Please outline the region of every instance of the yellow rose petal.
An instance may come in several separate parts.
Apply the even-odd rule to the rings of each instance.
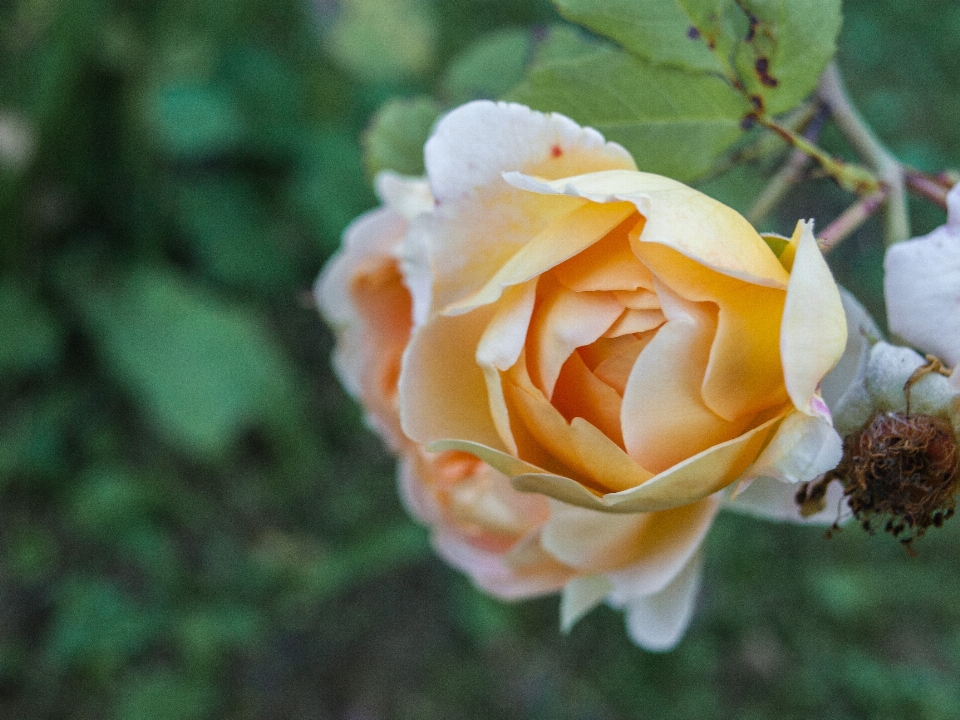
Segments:
[[[483,372],[475,360],[476,349],[492,315],[492,308],[482,308],[466,315],[451,317],[441,316],[415,330],[405,353],[399,383],[402,428],[407,435],[420,443],[454,437],[468,439],[502,450],[507,448],[498,433],[490,411],[486,382]]]
[[[781,327],[780,348],[786,387],[790,397],[797,408],[806,414],[815,414],[811,403],[820,382],[842,356],[847,340],[847,329],[842,302],[835,282],[814,238],[811,223],[799,222],[791,241],[797,248],[790,279]]]
[[[506,392],[508,401],[529,432],[547,452],[575,473],[578,479],[600,494],[626,489],[644,482],[653,475],[636,463],[612,440],[583,418],[575,418],[569,423],[530,381],[519,364],[508,374]]]
[[[528,492],[538,492],[558,500],[582,507],[616,513],[654,512],[698,501],[724,488],[742,475],[757,457],[782,419],[777,416],[733,440],[712,447],[633,488],[601,496],[592,493],[581,484],[570,478],[546,473],[529,473],[512,477],[515,489]]]
[[[787,399],[780,356],[780,327],[786,295],[783,290],[749,283],[717,273],[664,246],[648,243],[638,246],[637,251],[662,282],[687,300],[713,303],[718,307],[717,328],[703,380],[702,398],[709,409],[728,421],[735,421],[781,403]]]
[[[628,582],[650,594],[663,589],[676,575],[697,550],[721,504],[720,496],[712,496],[695,503],[659,512],[616,515],[586,509],[554,501],[550,502],[550,516],[542,532],[542,545],[553,555],[567,565],[589,573],[624,570],[620,585]]]
[[[670,299],[671,292],[663,287],[659,293],[668,319],[640,354],[632,370],[624,392],[621,419],[624,443],[629,455],[649,471],[660,472],[714,445],[735,438],[748,427],[750,418],[733,423],[726,421],[708,408],[703,401],[701,389],[716,325],[716,308],[706,303],[689,303],[678,298]]]
[[[547,226],[509,258],[479,291],[445,308],[445,314],[458,314],[497,300],[505,288],[525,282],[537,276],[579,253],[596,242],[630,216],[635,214],[635,209],[628,203],[619,203],[608,205],[585,203]]]
[[[578,347],[587,346],[604,335],[623,312],[623,307],[610,292],[573,293],[550,277],[542,277],[538,289],[538,300],[530,323],[527,350],[528,369],[533,382],[548,398],[553,394],[554,386],[564,363]]]
[[[670,179],[649,173],[609,170],[549,181],[516,173],[505,173],[504,178],[514,186],[534,192],[584,198],[600,203],[632,202],[646,220],[642,232],[632,241],[636,250],[637,243],[652,242],[672,248],[683,255],[722,274],[756,284],[781,288],[785,287],[790,276],[762,238],[748,222],[734,210],[692,188]]]

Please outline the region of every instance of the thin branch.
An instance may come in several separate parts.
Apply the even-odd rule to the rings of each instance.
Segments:
[[[946,210],[948,205],[946,200],[948,189],[942,184],[922,173],[914,170],[906,170],[905,175],[906,186],[909,190]]]
[[[889,195],[889,188],[885,186],[879,190],[857,201],[846,210],[825,228],[818,238],[818,245],[823,253],[827,253],[858,228],[881,207]]]
[[[759,117],[754,120],[762,126],[776,133],[786,142],[815,160],[826,173],[835,180],[842,189],[861,195],[872,193],[878,189],[880,182],[876,175],[870,170],[865,167],[850,163],[846,163],[834,157],[801,135],[795,133],[773,120],[765,117]]]
[[[786,163],[772,176],[764,189],[757,197],[746,215],[749,222],[755,226],[759,225],[773,209],[783,198],[792,186],[798,182],[811,161],[811,156],[799,149],[795,149],[790,155]],[[821,105],[813,116],[801,135],[806,139],[815,142],[824,123],[827,115],[826,108]]]
[[[725,174],[740,164],[760,161],[774,155],[783,154],[784,148],[780,138],[769,133],[761,133],[753,140],[723,158],[698,184],[709,182]],[[805,103],[789,113],[781,120],[784,126],[797,132],[806,132],[818,116],[818,112],[825,109],[818,99]]]
[[[834,121],[856,150],[877,173],[889,190],[886,203],[885,226],[885,240],[888,245],[907,239],[910,235],[910,230],[905,178],[903,166],[883,145],[858,113],[847,93],[835,63],[831,63],[821,77],[818,93],[821,99],[830,107]]]

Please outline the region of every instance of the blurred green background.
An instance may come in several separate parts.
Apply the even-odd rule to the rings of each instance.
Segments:
[[[328,369],[332,339],[305,294],[351,218],[375,204],[369,172],[391,163],[396,146],[425,131],[438,109],[475,97],[497,97],[518,81],[542,26],[559,21],[546,0],[7,0],[0,5],[0,717],[141,720],[380,718],[953,718],[960,707],[960,522],[919,541],[912,559],[894,541],[848,528],[828,542],[819,531],[723,515],[710,535],[700,611],[678,650],[655,656],[630,645],[619,614],[603,607],[561,636],[557,597],[509,605],[486,598],[431,553],[427,533],[406,517],[395,492],[392,463]],[[928,171],[960,165],[960,6],[951,0],[854,0],[847,2],[838,60],[865,115],[900,158]],[[839,278],[881,316],[879,226],[872,221],[831,258]],[[793,194],[767,229],[788,233],[797,217],[833,218],[851,200],[822,179]],[[743,210],[763,183],[769,164],[740,168],[709,187]],[[390,98],[426,96],[394,108],[412,135],[362,137],[372,114]],[[943,220],[942,212],[915,204],[915,230],[926,231]],[[822,144],[846,155],[840,136],[828,127]]]

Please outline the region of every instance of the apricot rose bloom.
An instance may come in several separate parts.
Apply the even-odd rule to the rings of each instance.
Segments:
[[[411,510],[432,527],[439,552],[496,595],[515,597],[563,589],[562,614],[566,626],[603,600],[626,609],[629,635],[644,648],[665,649],[676,643],[689,621],[699,577],[699,547],[721,504],[782,518],[797,518],[789,483],[814,479],[840,461],[841,445],[817,387],[843,353],[847,337],[841,298],[813,238],[811,224],[800,223],[790,241],[763,238],[732,209],[668,178],[641,173],[625,149],[559,115],[542,115],[522,106],[481,101],[458,108],[441,120],[425,148],[427,183],[384,176],[378,185],[386,206],[361,218],[346,232],[345,247],[317,283],[320,305],[338,331],[337,371],[401,458],[401,482]]]

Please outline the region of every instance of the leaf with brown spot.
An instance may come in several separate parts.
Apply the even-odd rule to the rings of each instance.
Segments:
[[[815,88],[820,76],[836,51],[836,42],[842,19],[840,0],[738,0],[745,17],[755,18],[750,39],[739,43],[735,55],[735,66],[748,92],[763,97],[768,115],[777,115],[790,110],[798,104]]]

